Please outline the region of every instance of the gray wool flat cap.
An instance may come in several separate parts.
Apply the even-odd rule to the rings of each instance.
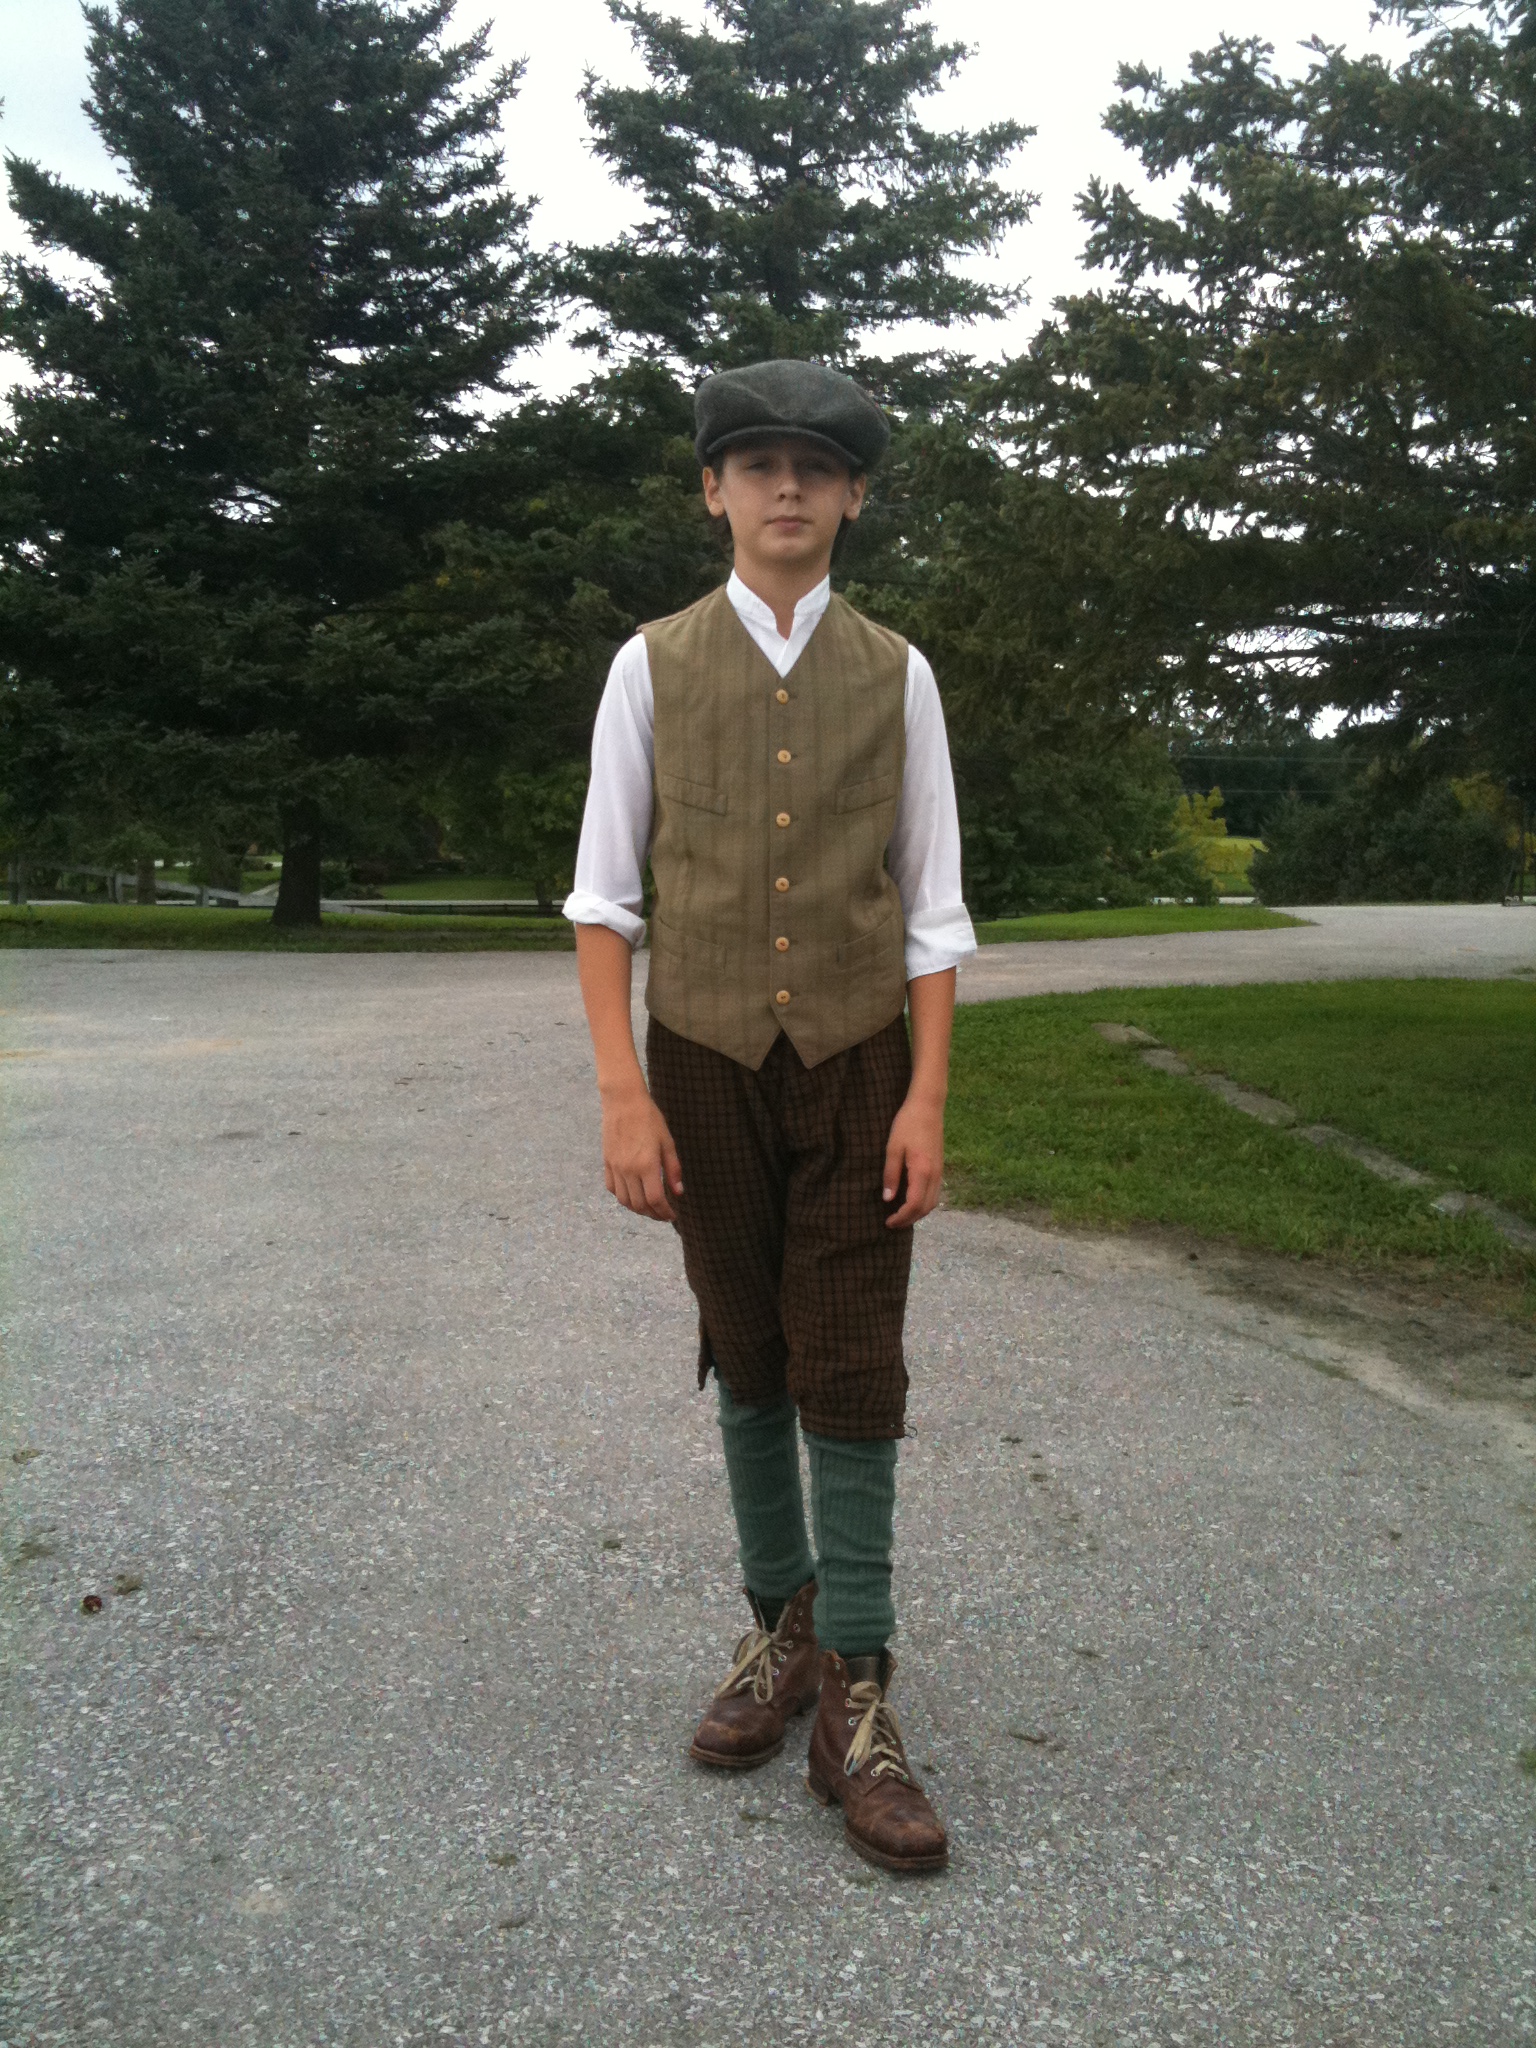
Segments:
[[[792,359],[774,359],[711,375],[695,391],[696,452],[701,464],[709,464],[717,454],[736,443],[789,433],[825,445],[861,472],[877,465],[890,440],[890,428],[881,407],[852,379],[820,364]]]

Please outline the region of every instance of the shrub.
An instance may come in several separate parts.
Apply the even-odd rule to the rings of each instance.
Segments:
[[[1465,804],[1448,781],[1412,786],[1404,776],[1374,771],[1362,777],[1322,805],[1307,805],[1290,798],[1271,822],[1264,847],[1255,853],[1250,873],[1256,893],[1266,902],[1310,903],[1410,901],[1489,901],[1501,897],[1511,857],[1506,828],[1485,806]]]
[[[1216,892],[1199,847],[1178,829],[1180,787],[1164,746],[1153,734],[1133,733],[1078,737],[1076,745],[956,746],[967,902],[976,916],[987,918],[1042,911],[1143,905],[1156,897],[1212,903]]]

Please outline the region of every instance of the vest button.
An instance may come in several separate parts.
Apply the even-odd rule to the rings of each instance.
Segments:
[[[776,1000],[779,1005],[787,1005],[791,999],[789,991],[781,989],[777,993]]]
[[[786,764],[790,762],[792,757],[790,751],[786,749],[779,749],[777,756],[779,763]]]
[[[777,702],[782,705],[789,703],[789,694],[786,689],[781,688],[775,693]]]
[[[790,814],[781,811],[777,815],[776,822],[779,827],[784,828],[789,826],[791,822]]]
[[[781,952],[788,951],[790,942],[786,936],[780,936],[775,941],[776,949]]]
[[[787,892],[790,886],[788,878],[782,876],[776,879],[775,886],[776,890],[780,893]]]

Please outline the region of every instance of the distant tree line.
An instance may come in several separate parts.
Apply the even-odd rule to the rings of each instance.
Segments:
[[[411,866],[448,844],[555,899],[570,877],[592,714],[611,653],[639,622],[687,604],[726,573],[695,486],[689,393],[702,372],[772,353],[816,356],[863,378],[893,412],[893,454],[837,571],[858,602],[918,640],[941,675],[960,784],[969,898],[980,913],[1209,892],[1208,872],[1178,825],[1178,798],[1215,754],[1267,764],[1225,793],[1235,830],[1265,792],[1276,876],[1336,893],[1381,893],[1416,839],[1434,871],[1416,893],[1502,886],[1518,806],[1536,796],[1531,573],[1536,333],[1536,20],[1529,3],[1395,8],[1414,36],[1400,66],[1315,44],[1303,77],[1280,78],[1265,46],[1224,40],[1177,82],[1129,68],[1106,124],[1177,196],[1166,214],[1095,182],[1080,203],[1104,288],[1059,301],[1021,357],[988,364],[957,348],[902,352],[892,334],[914,319],[965,335],[1020,296],[984,262],[1031,210],[1011,171],[1029,130],[1010,120],[973,133],[925,126],[922,104],[964,59],[909,0],[715,0],[698,30],[636,0],[609,0],[646,62],[642,87],[588,81],[580,101],[599,157],[645,204],[641,227],[607,245],[536,248],[529,200],[505,189],[498,134],[517,114],[518,69],[490,70],[484,30],[455,39],[450,0],[116,0],[89,8],[90,116],[124,176],[122,193],[90,194],[11,156],[10,191],[35,253],[5,263],[0,339],[30,365],[0,438],[0,841],[40,863],[192,854],[209,880],[235,873],[247,843],[282,847],[280,920],[316,919],[326,861]],[[530,350],[565,319],[592,353],[592,376],[560,399],[530,389]],[[1344,718],[1339,742],[1307,738],[1322,711]],[[1334,807],[1332,838],[1299,815]]]

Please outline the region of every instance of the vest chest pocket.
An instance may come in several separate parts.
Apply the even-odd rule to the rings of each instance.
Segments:
[[[900,774],[890,774],[845,785],[837,793],[835,808],[840,814],[870,807],[899,796],[901,781]]]
[[[728,811],[727,795],[711,786],[688,780],[666,772],[657,772],[656,785],[659,794],[688,807],[723,815]]]

